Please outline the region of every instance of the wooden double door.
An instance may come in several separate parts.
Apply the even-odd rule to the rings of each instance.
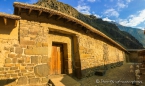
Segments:
[[[64,58],[63,45],[61,44],[53,44],[52,47],[51,62],[51,74],[53,75],[60,74],[64,73],[64,66],[63,68],[64,64]]]

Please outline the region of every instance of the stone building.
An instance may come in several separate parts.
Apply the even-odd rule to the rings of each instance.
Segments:
[[[91,76],[97,68],[102,68],[105,64],[109,69],[113,64],[114,66],[120,62],[125,62],[128,55],[128,51],[116,42],[101,32],[85,23],[73,17],[67,15],[58,11],[43,7],[34,5],[15,2],[14,5],[14,15],[5,14],[0,12],[0,79],[16,79],[17,85],[36,84],[41,84],[39,83],[46,84],[48,81],[49,75],[62,74],[67,74],[79,78],[83,78],[87,76]]]
[[[141,62],[145,61],[145,49],[127,49],[127,50],[129,53],[129,61],[128,62],[143,63]]]

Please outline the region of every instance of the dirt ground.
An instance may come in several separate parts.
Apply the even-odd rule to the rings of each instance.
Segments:
[[[81,86],[133,86],[132,83],[132,82],[136,81],[139,86],[145,86],[145,69],[141,69],[141,67],[139,68],[141,72],[142,74],[143,72],[142,76],[141,74],[139,79],[135,79],[135,74],[134,69],[132,73],[131,70],[130,66],[135,64],[133,63],[126,63],[122,65],[122,66],[107,70],[105,75],[103,76],[99,76],[95,75],[88,78],[84,78],[80,80],[76,80],[81,83]],[[136,67],[137,66],[133,67],[136,68]]]

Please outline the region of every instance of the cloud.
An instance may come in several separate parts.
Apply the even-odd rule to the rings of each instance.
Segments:
[[[84,0],[79,0],[78,2],[78,6],[74,8],[76,9],[80,12],[84,14],[88,14],[88,15],[92,14],[90,12],[90,6],[86,5],[86,3],[84,3]]]
[[[84,14],[89,14],[90,16],[90,7],[86,5],[81,5],[83,6],[79,5],[76,7],[75,7],[78,11]]]
[[[120,9],[128,7],[129,3],[134,0],[118,0],[118,1],[116,6],[119,11]]]
[[[97,0],[86,0],[89,2],[95,2]]]
[[[117,4],[118,9],[127,7],[127,5],[123,4],[125,3],[119,2]]]
[[[29,0],[28,4],[29,3],[32,4],[38,2],[38,0]]]
[[[115,22],[115,20],[112,20],[107,17],[102,19],[104,20],[102,21],[107,21],[111,22],[111,21]]]
[[[129,3],[134,0],[126,0],[127,3]]]
[[[108,9],[104,12],[104,16],[105,15],[109,17],[113,16],[118,17],[119,15],[119,14],[115,9],[111,8],[112,9]]]
[[[143,22],[145,22],[145,15],[144,17],[145,13],[145,9],[141,11],[140,11],[135,15],[131,15],[126,19],[119,19],[119,22],[121,25],[134,27],[135,26],[136,26],[142,23]]]
[[[99,18],[103,17],[97,14],[93,11],[92,14],[93,15],[97,17],[98,18]]]

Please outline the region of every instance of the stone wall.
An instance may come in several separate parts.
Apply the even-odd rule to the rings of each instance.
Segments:
[[[81,35],[79,37],[79,48],[81,63],[82,73],[83,77],[89,76],[94,74],[96,68],[97,70],[97,67],[102,66],[109,64],[120,62],[123,62],[125,59],[125,53],[121,50],[117,48],[116,47],[109,44],[105,41],[98,40],[102,38],[96,36],[94,39],[94,37],[89,34],[87,35],[89,35],[91,36]]]
[[[0,75],[0,79],[19,79],[15,81],[17,85],[24,85],[31,84],[29,85],[38,84],[45,84],[48,82],[48,78],[47,77],[49,73],[48,58],[48,45],[47,38],[48,34],[47,32],[48,29],[44,27],[41,27],[39,24],[32,21],[20,20],[20,28],[17,27],[16,30],[17,28],[17,39],[14,39],[15,36],[11,35],[10,33],[10,37],[5,37],[0,38],[1,50],[0,57],[1,55],[1,60]],[[3,63],[2,61],[2,56],[4,59]],[[18,39],[18,36],[20,38]],[[6,38],[4,39],[1,38]],[[18,35],[19,32],[19,36]],[[3,36],[2,34],[1,36]],[[11,37],[12,36],[12,39]]]
[[[4,46],[0,46],[0,55],[1,59],[0,66],[0,79],[17,79],[16,82],[17,85],[24,85],[43,84],[47,84],[50,73],[51,59],[51,51],[52,43],[58,42],[66,45],[66,49],[67,53],[66,57],[68,74],[72,74],[74,71],[78,66],[79,65],[74,63],[80,60],[80,67],[82,74],[83,77],[93,75],[97,68],[100,67],[100,68],[108,64],[114,65],[125,60],[125,52],[121,50],[121,49],[104,39],[102,37],[95,34],[89,33],[85,33],[83,29],[76,25],[72,25],[69,21],[67,24],[63,22],[60,20],[51,19],[47,19],[43,16],[39,16],[39,17],[31,15],[31,17],[26,14],[27,13],[22,13],[21,16],[22,16],[22,20],[20,20],[20,26],[19,26],[11,31],[16,30],[15,34],[17,33],[17,35],[12,35],[12,37],[16,37],[15,38],[11,38],[11,36],[6,37],[4,40],[1,34],[0,37],[0,44]]]

